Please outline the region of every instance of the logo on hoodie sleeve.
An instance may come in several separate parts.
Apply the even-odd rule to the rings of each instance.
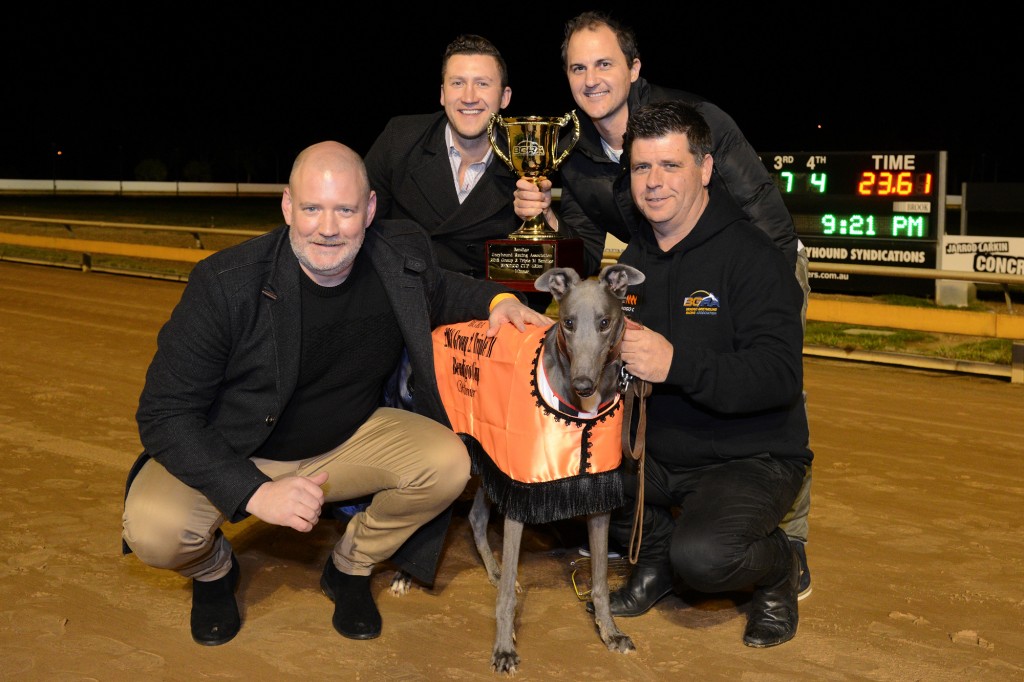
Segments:
[[[684,309],[686,315],[716,315],[719,308],[719,298],[712,293],[705,290],[699,290],[692,293],[684,299]]]

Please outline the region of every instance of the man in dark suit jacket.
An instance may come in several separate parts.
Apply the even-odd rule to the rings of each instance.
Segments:
[[[432,584],[453,501],[464,490],[471,466],[463,443],[451,430],[434,381],[431,332],[437,325],[489,316],[492,336],[502,322],[548,324],[551,320],[527,308],[509,288],[439,269],[426,232],[410,221],[375,220],[376,199],[358,154],[335,141],[306,148],[297,158],[281,202],[286,226],[215,254],[197,264],[180,301],[159,334],[157,352],[148,371],[137,414],[144,451],[129,474],[123,520],[124,547],[150,566],[169,569],[193,580],[191,627],[193,639],[203,645],[224,644],[240,630],[240,620],[234,594],[240,564],[219,526],[251,516],[306,533],[318,523],[323,503],[372,496],[368,508],[352,517],[324,567],[320,587],[335,602],[333,625],[343,636],[365,640],[379,635],[382,621],[369,589],[373,566],[389,558],[413,576]],[[415,413],[381,406],[385,385],[396,370],[405,351],[418,380]]]
[[[378,196],[378,217],[413,219],[429,232],[441,267],[480,279],[486,276],[486,240],[504,239],[522,224],[511,206],[517,177],[493,152],[486,132],[492,115],[507,107],[511,97],[506,63],[497,48],[484,37],[463,34],[447,46],[442,60],[440,101],[444,111],[428,114],[392,117],[365,157],[371,186]],[[551,301],[550,294],[529,292],[531,307],[543,311]],[[506,133],[497,125],[495,134],[504,141]]]

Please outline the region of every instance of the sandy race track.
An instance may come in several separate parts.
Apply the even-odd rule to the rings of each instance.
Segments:
[[[436,586],[396,598],[385,592],[392,572],[384,567],[373,580],[385,627],[377,640],[356,642],[338,636],[329,624],[333,606],[318,590],[320,571],[341,523],[327,518],[308,536],[251,520],[225,528],[240,556],[243,630],[230,644],[213,648],[197,647],[189,638],[189,582],[120,554],[120,516],[125,474],[140,448],[133,415],[158,330],[179,297],[184,284],[0,262],[0,680],[495,680],[489,666],[495,597],[470,540],[463,504],[454,523]],[[642,617],[618,621],[638,646],[631,656],[606,651],[569,583],[570,562],[577,555],[548,528],[529,528],[523,544],[517,648],[522,658],[519,680],[1024,680],[1024,387],[1003,380],[808,358],[805,365],[815,465],[809,556],[815,591],[801,606],[799,633],[792,642],[769,650],[749,649],[741,641],[749,595],[672,595]],[[493,544],[497,547],[501,523],[492,522]]]

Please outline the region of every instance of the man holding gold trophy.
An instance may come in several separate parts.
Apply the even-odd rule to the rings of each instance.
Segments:
[[[441,268],[485,280],[488,270],[486,242],[505,239],[521,224],[512,207],[512,195],[519,173],[495,159],[489,128],[493,117],[511,101],[507,64],[496,47],[482,36],[467,34],[456,37],[445,49],[441,64],[440,102],[444,110],[428,114],[395,116],[389,121],[364,158],[371,186],[377,194],[377,216],[384,218],[406,218],[417,222],[429,233]],[[543,313],[552,301],[549,293],[524,290],[532,309]],[[494,144],[504,145],[504,129],[498,129]]]

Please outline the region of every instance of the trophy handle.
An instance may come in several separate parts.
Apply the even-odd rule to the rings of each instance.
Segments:
[[[493,150],[500,159],[515,173],[516,169],[512,161],[501,150],[494,136],[493,130],[495,122],[504,129],[505,125],[503,119],[498,113],[492,113],[488,123],[487,132],[488,139]]]
[[[572,110],[559,120],[559,127],[565,127],[571,119],[574,124],[574,131],[572,139],[565,150],[554,160],[552,165],[553,169],[557,169],[572,150],[579,139],[581,131],[579,122],[575,110]]]

